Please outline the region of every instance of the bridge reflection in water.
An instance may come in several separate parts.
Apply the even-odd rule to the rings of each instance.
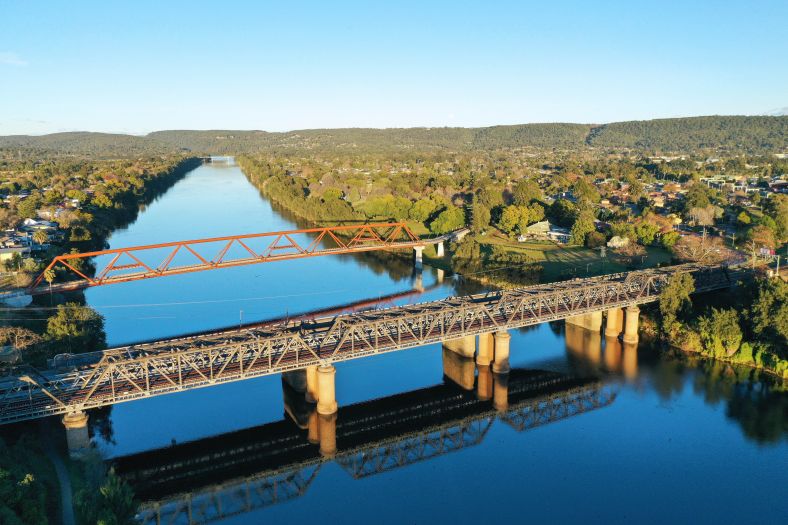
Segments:
[[[334,462],[355,479],[375,475],[479,444],[498,421],[520,432],[608,405],[616,398],[615,390],[595,380],[571,377],[553,372],[515,369],[508,374],[493,374],[489,367],[479,366],[475,382],[456,384],[448,375],[444,384],[339,408],[336,414],[322,415],[287,380],[283,380],[286,418],[277,422],[192,442],[117,458],[114,462],[116,471],[131,484],[143,503],[138,518],[144,524],[193,524],[210,523],[303,496],[325,462]],[[458,363],[444,360],[444,371],[452,374]]]

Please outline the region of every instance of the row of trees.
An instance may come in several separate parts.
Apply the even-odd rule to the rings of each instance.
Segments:
[[[672,277],[660,295],[661,333],[666,340],[676,342],[686,350],[696,351],[717,359],[728,360],[767,369],[788,379],[788,283],[780,279],[758,279],[754,286],[743,286],[723,304],[713,305],[698,303],[694,305],[690,295],[696,287],[690,274],[677,274]]]

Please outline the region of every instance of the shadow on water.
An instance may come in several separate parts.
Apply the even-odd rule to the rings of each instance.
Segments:
[[[113,462],[117,472],[132,485],[143,504],[140,513],[142,523],[174,522],[186,518],[189,523],[206,523],[283,502],[303,495],[325,463],[333,462],[354,479],[372,476],[481,444],[492,426],[504,424],[519,432],[607,406],[615,401],[615,389],[591,379],[582,379],[547,371],[515,369],[506,376],[493,375],[487,367],[479,367],[478,379],[473,382],[474,362],[467,359],[471,373],[471,385],[460,386],[446,377],[443,384],[339,408],[338,413],[328,416],[322,415],[286,382],[282,382],[285,413],[282,420],[260,426],[183,444],[117,458]]]

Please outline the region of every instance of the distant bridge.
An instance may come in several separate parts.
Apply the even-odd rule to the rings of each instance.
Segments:
[[[333,363],[430,344],[496,333],[494,372],[508,371],[508,330],[559,319],[592,317],[601,323],[602,311],[621,313],[621,308],[628,308],[624,339],[637,340],[637,305],[655,301],[670,277],[678,273],[693,274],[698,292],[730,287],[738,272],[723,266],[683,265],[547,284],[351,314],[219,332],[110,349],[80,356],[81,365],[73,369],[53,369],[0,380],[0,424],[60,414],[75,416],[72,425],[84,425],[87,421],[76,417],[85,410],[143,398],[302,369],[314,372],[319,365],[321,373],[320,387],[326,396],[318,401],[318,410],[335,412]],[[470,357],[476,352],[471,338]],[[480,337],[479,354],[484,350]]]
[[[443,256],[443,242],[467,234],[466,229],[431,238],[420,239],[404,222],[347,225],[218,237],[61,255],[55,257],[27,290],[7,293],[0,298],[23,294],[33,295],[45,293],[71,291],[93,287],[210,270],[310,257],[410,248],[415,250],[417,266],[421,264],[422,251],[427,244],[438,245],[439,254]],[[107,257],[109,261],[92,276],[83,268],[95,257]],[[50,283],[46,282],[55,270],[62,270],[73,278],[64,282]]]
[[[480,444],[496,419],[520,432],[608,405],[615,399],[615,392],[598,382],[567,377],[552,372],[512,370],[507,382],[508,406],[492,410],[489,402],[453,385],[441,385],[341,408],[335,419],[321,421],[321,425],[330,424],[338,452],[331,454],[320,453],[315,443],[309,441],[320,429],[299,430],[292,422],[282,421],[184,444],[118,458],[114,462],[118,473],[129,482],[143,502],[138,517],[143,524],[162,524],[202,525],[293,499],[304,494],[325,462],[335,461],[355,479],[367,477]],[[307,408],[305,418],[314,423],[314,413],[310,416]]]

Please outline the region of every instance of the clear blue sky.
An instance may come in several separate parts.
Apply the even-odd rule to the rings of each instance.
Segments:
[[[563,121],[600,123],[621,120],[712,114],[761,114],[788,106],[788,3],[784,1],[634,1],[449,2],[235,1],[0,1],[0,134],[33,133],[79,130],[141,133],[161,129],[261,129],[273,131],[322,127],[477,126],[496,124]]]

